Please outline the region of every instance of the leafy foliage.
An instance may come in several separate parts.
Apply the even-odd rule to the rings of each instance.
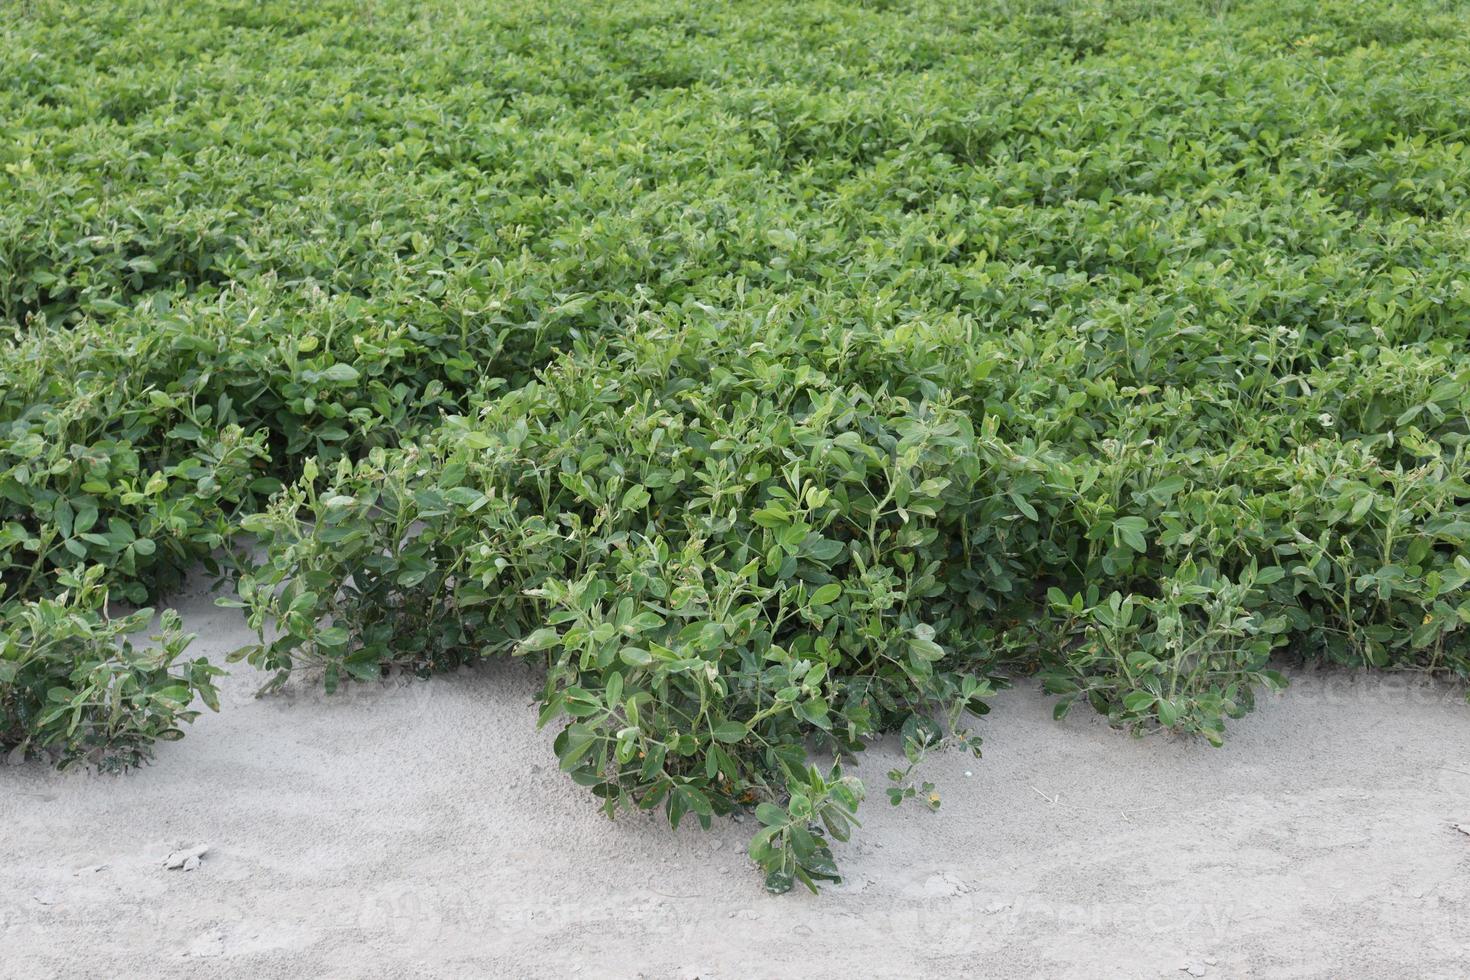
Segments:
[[[989,690],[973,611],[983,605],[984,578],[946,526],[958,524],[990,468],[966,414],[953,406],[839,382],[832,374],[842,354],[775,326],[751,333],[692,317],[682,327],[651,323],[558,357],[534,383],[488,403],[476,420],[451,420],[422,452],[374,453],[361,465],[341,464],[331,493],[318,494],[313,475],[244,525],[266,543],[267,559],[238,586],[255,622],[275,637],[246,653],[257,666],[286,673],[302,661],[323,663],[330,684],[343,675],[373,677],[389,662],[430,669],[501,652],[543,656],[548,668],[541,721],[566,717],[556,748],[564,769],[615,808],[664,806],[675,826],[690,812],[702,822],[752,798],[792,798],[794,828],[764,838],[772,881],[811,880],[831,873],[821,845],[803,826],[820,818],[831,834],[843,836],[857,792],[837,769],[820,778],[807,762],[808,746],[843,755],[859,750],[873,734],[919,724],[935,707],[978,699]],[[992,535],[980,526],[970,540],[981,548]]]
[[[1212,3],[1092,0],[1003,3],[769,3],[249,4],[203,0],[178,8],[40,3],[6,12],[0,39],[0,598],[11,650],[30,649],[36,615],[65,608],[81,645],[27,669],[65,679],[78,664],[126,664],[98,602],[77,603],[74,571],[135,604],[154,599],[193,565],[256,544],[238,587],[262,641],[243,655],[277,679],[312,664],[334,685],[400,665],[427,672],[502,653],[545,661],[542,724],[558,723],[561,764],[614,810],[662,807],[675,824],[753,805],[762,828],[750,851],[776,889],[825,880],[863,792],[844,763],[878,732],[897,731],[910,757],[889,797],[937,799],[908,776],[925,749],[959,741],[1000,674],[1035,673],[1067,709],[1085,701],[1121,726],[1174,728],[1218,742],[1261,689],[1280,686],[1273,657],[1470,675],[1470,267],[1465,250],[1470,19],[1459,0]],[[5,700],[5,741],[28,738],[38,713]]]
[[[211,680],[222,671],[205,660],[181,661],[181,654],[193,636],[182,633],[179,616],[169,609],[162,613],[160,631],[141,649],[134,647],[130,637],[147,631],[155,615],[152,609],[140,609],[118,619],[106,615],[107,593],[99,585],[103,570],[99,565],[60,575],[66,590],[59,597],[19,605],[0,643],[0,743],[21,749],[50,752],[65,766],[80,761],[94,762],[106,769],[122,769],[142,762],[154,741],[182,738],[181,723],[193,720],[200,712],[189,707],[197,698],[216,711],[219,703]]]

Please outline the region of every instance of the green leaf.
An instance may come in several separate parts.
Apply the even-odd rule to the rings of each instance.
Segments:
[[[624,664],[634,667],[644,667],[650,665],[654,658],[648,650],[634,647],[624,647],[619,652],[619,658]]]
[[[768,827],[775,827],[785,824],[788,819],[786,811],[772,803],[762,802],[756,808],[755,814],[758,821]]]
[[[744,724],[733,721],[725,721],[714,726],[713,735],[719,742],[730,743],[739,742],[747,736],[748,732],[747,728]]]
[[[1145,712],[1155,704],[1157,696],[1151,692],[1145,691],[1131,691],[1123,697],[1123,706],[1130,714],[1139,714]]]
[[[646,488],[639,484],[635,484],[626,490],[622,498],[620,506],[622,510],[641,510],[649,504],[651,498]]]
[[[1119,518],[1114,523],[1115,534],[1120,541],[1132,550],[1139,553],[1147,552],[1147,542],[1144,535],[1148,528],[1147,520],[1135,516]]]
[[[843,591],[839,583],[828,583],[817,588],[810,596],[809,605],[814,606],[821,606],[828,605],[837,600]]]
[[[1155,706],[1160,724],[1167,728],[1172,728],[1177,724],[1179,715],[1178,710],[1173,702],[1165,699],[1159,699]]]
[[[544,650],[558,645],[561,641],[561,637],[558,631],[552,628],[539,628],[522,640],[518,646],[518,653],[529,653]]]

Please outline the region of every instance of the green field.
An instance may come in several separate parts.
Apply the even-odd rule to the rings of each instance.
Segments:
[[[215,665],[190,658],[182,625],[166,616],[157,647],[152,613],[197,565],[222,576],[263,635],[237,666],[272,684],[307,666],[329,686],[515,654],[546,663],[542,723],[557,725],[560,766],[608,807],[664,808],[675,823],[753,807],[762,828],[750,850],[775,891],[835,874],[829,840],[846,840],[863,788],[838,765],[879,732],[901,732],[913,761],[938,744],[978,747],[971,717],[1001,682],[1037,683],[1130,729],[1171,728],[1213,741],[1296,661],[1470,674],[1470,8],[1459,2],[936,2],[193,2],[8,3],[0,22],[0,743],[111,766],[133,764],[214,698]],[[892,773],[888,796],[938,804],[918,770]]]

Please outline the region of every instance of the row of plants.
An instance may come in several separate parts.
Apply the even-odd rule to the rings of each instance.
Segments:
[[[430,671],[505,652],[540,657],[548,667],[541,720],[566,719],[556,745],[562,768],[604,800],[607,808],[664,806],[675,826],[689,812],[703,822],[745,803],[765,803],[756,854],[778,889],[834,874],[822,830],[845,840],[857,788],[835,768],[813,769],[808,748],[846,756],[880,731],[932,732],[935,713],[979,702],[990,686],[981,634],[987,577],[953,533],[995,463],[964,413],[944,399],[916,399],[826,373],[839,352],[777,326],[742,330],[703,317],[684,327],[655,320],[556,358],[533,383],[495,400],[475,420],[453,421],[423,446],[342,463],[328,485],[313,472],[244,526],[266,546],[263,563],[239,580],[240,598],[270,639],[244,655],[279,678],[306,663],[322,666],[328,679],[377,677],[388,664]],[[983,550],[999,529],[977,521],[968,543]]]
[[[674,824],[752,807],[762,828],[751,849],[774,890],[829,879],[863,791],[845,765],[873,737],[895,731],[914,760],[936,744],[980,745],[967,720],[1004,677],[1036,675],[1066,709],[1084,701],[1122,727],[1175,729],[1218,742],[1288,658],[1470,675],[1470,270],[1464,250],[1470,111],[1457,95],[1470,47],[1460,4],[1027,4],[649,4],[580,7],[353,4],[30,5],[0,26],[0,653],[0,743],[127,766],[213,699],[217,666],[190,657],[177,621],[143,644],[155,604],[198,565],[231,581],[262,641],[240,655],[278,682],[307,666],[335,685],[514,654],[546,663],[541,723],[557,725],[561,766],[608,807],[662,808]],[[915,796],[903,769],[891,796]]]
[[[1147,446],[1100,462],[1006,441],[994,416],[970,414],[977,393],[960,385],[973,366],[933,336],[835,328],[802,332],[763,319],[713,319],[693,309],[674,322],[651,320],[555,358],[534,382],[444,426],[421,445],[340,464],[328,480],[314,470],[244,526],[265,549],[238,589],[263,642],[240,654],[280,680],[304,664],[324,669],[328,683],[377,677],[390,666],[428,672],[507,652],[546,660],[541,723],[558,720],[561,767],[615,808],[664,806],[675,825],[690,810],[705,818],[746,801],[766,801],[763,824],[787,829],[814,821],[809,779],[842,780],[841,767],[813,769],[813,758],[848,757],[881,732],[899,731],[910,747],[951,741],[979,749],[962,716],[983,711],[998,669],[1037,669],[1062,710],[1083,699],[1123,726],[1158,725],[1223,741],[1226,720],[1250,709],[1257,689],[1284,684],[1269,662],[1276,651],[1337,663],[1470,672],[1465,445],[1448,450],[1412,427],[1404,432],[1419,465],[1386,469],[1359,440],[1314,439],[1285,459],[1260,447],[1281,437],[1267,426],[1214,451],[1168,455]],[[752,849],[775,890],[833,874],[822,831],[808,827],[810,839],[761,833]],[[841,840],[849,813],[826,825]]]

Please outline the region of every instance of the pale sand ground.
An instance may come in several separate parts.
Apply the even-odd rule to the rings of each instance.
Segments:
[[[718,822],[710,834],[634,817],[609,823],[555,767],[547,733],[534,730],[534,675],[514,664],[423,683],[361,686],[329,700],[309,688],[254,701],[255,676],[238,669],[221,714],[205,716],[182,742],[162,746],[154,766],[123,777],[55,773],[35,763],[0,768],[0,973],[7,977],[100,976],[914,977],[918,976],[1187,977],[1186,964],[1208,977],[1470,976],[1470,838],[1452,827],[1470,821],[1470,712],[1460,691],[1401,679],[1297,674],[1293,689],[1236,725],[1225,749],[1161,737],[1131,739],[1084,710],[1057,724],[1031,684],[999,695],[985,721],[986,758],[944,754],[926,767],[945,798],[941,812],[889,807],[881,792],[894,751],[874,748],[859,770],[871,789],[860,837],[837,852],[848,881],[818,896],[767,897],[743,853],[751,823]],[[237,617],[196,596],[182,602],[203,651],[221,653],[249,639]],[[160,862],[172,848],[201,843],[212,847],[197,872],[165,871]]]

